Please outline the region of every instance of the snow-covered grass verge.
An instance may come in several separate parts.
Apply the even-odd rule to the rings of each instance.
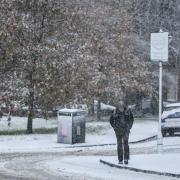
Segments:
[[[42,134],[20,135],[10,135],[12,136],[6,135],[1,135],[0,138],[0,152],[33,152],[38,151],[36,152],[43,151],[58,151],[60,148],[87,145],[109,144],[113,144],[112,143],[116,144],[116,139],[115,134],[113,130],[109,124],[109,122],[90,122],[86,123],[86,125],[87,129],[86,134],[86,138],[85,143],[73,144],[75,145],[67,144],[63,144],[57,143],[57,133],[47,134]],[[130,135],[130,141],[135,141],[150,137],[151,136],[155,135],[157,132],[157,122],[155,121],[135,121],[132,129]]]
[[[11,117],[10,126],[8,126],[8,124],[7,117],[5,117],[3,116],[0,120],[0,131],[19,131],[26,130],[27,126],[27,117],[19,117],[13,116]],[[33,120],[33,129],[44,129],[42,128],[46,129],[57,128],[57,119],[51,119],[47,120],[42,118],[36,118],[34,119]]]
[[[10,126],[8,126],[7,116],[0,119],[0,134],[9,134],[7,135],[14,134],[22,134],[26,132],[27,124],[27,117],[20,117],[12,116],[11,119]],[[48,120],[41,118],[36,118],[34,119],[33,120],[33,127],[34,133],[43,133],[41,134],[48,133],[56,133],[58,124],[57,118],[49,119]],[[111,134],[115,134],[114,133],[107,119],[106,121],[91,121],[86,122],[86,130],[87,134],[93,134],[98,136],[101,135],[105,136],[106,135]],[[146,128],[146,131],[152,135],[156,134],[157,129],[156,124],[157,126],[157,121],[149,120],[140,120],[136,119],[132,131],[132,132],[136,131],[136,135],[138,132],[140,137],[142,133]],[[139,127],[135,124],[141,124],[140,127]]]

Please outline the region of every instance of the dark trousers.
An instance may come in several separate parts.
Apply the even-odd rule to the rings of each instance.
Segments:
[[[123,161],[123,159],[125,160],[129,160],[129,147],[128,142],[129,136],[129,132],[126,132],[122,134],[117,132],[114,133],[116,133],[117,143],[117,144],[118,160],[121,161]]]

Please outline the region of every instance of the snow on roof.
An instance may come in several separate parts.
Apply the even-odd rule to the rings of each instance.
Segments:
[[[69,113],[82,112],[86,112],[84,110],[80,109],[71,109],[66,108],[59,110],[59,112],[65,113]]]
[[[163,119],[167,118],[168,116],[177,112],[180,112],[180,107],[178,108],[176,108],[168,111],[164,111],[161,117]]]
[[[180,103],[171,103],[166,105],[164,106],[166,107],[180,107]]]

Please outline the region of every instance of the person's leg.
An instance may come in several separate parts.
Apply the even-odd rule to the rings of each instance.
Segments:
[[[117,133],[116,132],[117,144],[117,150],[119,163],[121,163],[123,160],[123,152],[122,139],[122,135],[121,135]]]
[[[128,142],[129,136],[129,132],[125,132],[124,136],[123,134],[124,148],[124,158],[125,164],[127,164],[129,159],[129,146]]]

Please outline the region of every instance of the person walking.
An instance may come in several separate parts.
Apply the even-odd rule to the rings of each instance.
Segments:
[[[124,164],[128,164],[129,156],[129,145],[128,143],[130,130],[132,127],[134,120],[133,114],[132,114],[131,110],[126,107],[122,101],[117,107],[115,111],[116,112],[113,112],[110,118],[110,123],[115,132],[117,140],[117,149],[119,164],[123,164],[123,160],[124,160]]]

